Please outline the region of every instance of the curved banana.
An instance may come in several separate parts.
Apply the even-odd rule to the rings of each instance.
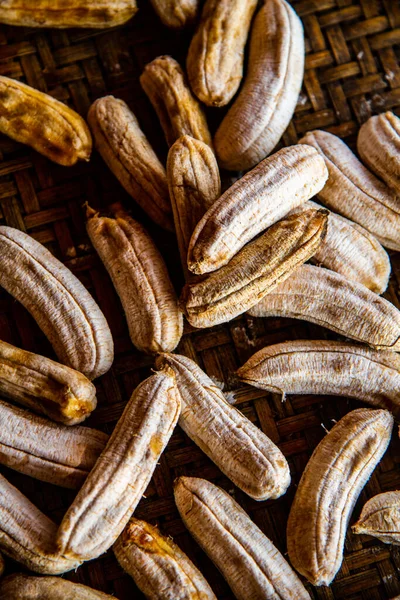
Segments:
[[[300,480],[290,512],[287,527],[287,541],[289,558],[294,568],[316,586],[324,585],[328,586],[334,578],[341,565],[347,525],[358,497],[386,450],[389,443],[393,426],[393,418],[388,411],[382,410],[358,409],[347,414],[336,424],[315,449]]]
[[[367,501],[363,508],[360,516],[358,520],[352,527],[353,533],[369,535],[375,537],[381,541],[389,544],[400,545],[400,491],[391,491],[379,494]]]
[[[238,375],[242,381],[259,388],[284,395],[288,394],[342,395],[358,399],[374,406],[386,408],[400,417],[400,356],[394,352],[374,350],[359,344],[330,341],[298,340],[268,346],[253,355],[238,371]]]
[[[248,310],[249,314],[256,317],[287,317],[305,320],[323,326],[344,336],[370,345],[378,349],[388,349],[400,352],[400,311],[391,303],[372,292],[364,286],[348,280],[344,277],[327,269],[306,264],[297,268],[291,276],[268,293],[259,303]]]
[[[93,589],[86,586],[56,577],[36,577],[24,574],[13,574],[0,581],[0,596],[2,600],[34,600],[117,600],[115,596],[107,594]]]

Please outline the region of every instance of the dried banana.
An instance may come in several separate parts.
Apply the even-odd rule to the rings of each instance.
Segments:
[[[140,78],[140,82],[158,116],[168,144],[170,147],[180,136],[187,135],[200,140],[212,147],[212,141],[205,115],[198,101],[192,94],[188,85],[184,72],[176,60],[169,56],[160,56],[147,64]]]
[[[400,545],[400,491],[391,491],[379,494],[367,501],[363,508],[360,516],[358,520],[352,527],[353,533],[369,535],[375,537],[384,543]]]
[[[0,463],[8,467],[37,479],[68,488],[76,488],[80,487],[107,443],[108,437],[105,433],[86,427],[79,426],[71,428],[51,422],[44,418],[6,403],[0,400]]]
[[[163,24],[174,29],[180,29],[192,23],[195,19],[197,15],[199,3],[199,0],[150,0],[153,7]]]
[[[209,106],[223,106],[229,103],[238,90],[243,74],[244,51],[253,15],[257,5],[257,0],[207,0],[203,8],[200,24],[190,44],[187,59],[187,69],[188,77],[192,90],[200,100]]]
[[[243,170],[251,168],[268,155],[274,149],[288,125],[295,109],[303,80],[305,48],[302,24],[295,12],[285,0],[265,0],[254,20],[250,35],[250,47],[247,71],[241,91],[216,132],[214,140],[218,161],[223,168],[231,170]]]
[[[242,381],[259,388],[275,393],[286,394],[342,395],[358,399],[374,406],[386,408],[400,417],[400,356],[393,352],[380,350],[374,350],[358,344],[332,341],[297,340],[265,347],[252,356],[238,371],[238,375]]]
[[[367,169],[361,163],[346,144],[336,136],[324,131],[315,130],[306,134],[298,143],[303,144],[308,144],[318,150],[325,160],[329,175],[328,181],[322,190],[317,194],[322,203],[362,226],[375,236],[384,246],[393,250],[400,250],[400,201],[391,189],[378,179]]]
[[[46,94],[18,81],[4,76],[0,76],[0,132],[17,141],[26,144],[56,163],[66,166],[71,166],[79,160],[89,161],[92,148],[92,142],[90,132],[85,122],[78,114],[63,103]],[[0,8],[0,14],[4,10],[2,1]]]
[[[117,600],[115,596],[107,594],[93,589],[86,586],[56,577],[37,577],[24,574],[12,574],[0,582],[0,596],[2,600],[43,600]]]
[[[0,474],[0,548],[2,553],[22,564],[27,568],[35,572],[43,574],[60,574],[76,568],[82,563],[76,557],[66,558],[55,552],[55,538],[57,530],[57,526],[37,508],[16,488]]]
[[[390,440],[394,419],[388,411],[382,410],[358,409],[347,414],[336,424],[315,449],[300,480],[288,519],[287,532],[288,555],[294,568],[316,586],[324,585],[328,586],[334,578],[341,565],[347,525],[357,499],[366,483],[385,452]]]
[[[121,566],[134,580],[137,586],[149,600],[205,600],[216,600],[214,593],[202,575],[189,559],[171,539],[162,535],[157,528],[144,521],[132,518],[113,547],[114,553]]]
[[[132,342],[139,350],[150,353],[173,350],[181,338],[183,327],[183,317],[178,307],[178,301],[162,257],[149,235],[142,226],[118,207],[115,210],[115,218],[102,217],[91,208],[87,208],[87,230],[92,243],[109,273],[124,309]]]
[[[168,184],[181,260],[186,279],[190,276],[187,267],[187,253],[191,236],[197,224],[207,210],[221,194],[221,185],[219,172],[215,157],[209,146],[201,141],[186,135],[177,140],[170,149],[167,162],[167,170]]]
[[[125,189],[155,222],[166,229],[173,229],[171,214],[171,206],[168,194],[168,188],[165,170],[140,127],[138,121],[125,102],[112,96],[106,96],[95,101],[90,108],[88,115],[88,121],[94,137],[96,147],[107,165],[117,178]]]
[[[342,275],[348,279],[363,284],[378,295],[382,293],[387,289],[391,267],[389,258],[387,253],[375,237],[361,226],[335,213],[330,211],[326,235],[311,260]],[[320,205],[312,201],[308,201],[290,212],[290,214],[297,214],[310,208],[320,209]]]
[[[287,279],[248,311],[250,315],[257,317],[286,317],[300,319],[312,322],[332,330],[344,336],[370,345],[378,349],[388,349],[400,352],[400,311],[388,301],[375,294],[362,285],[349,281],[344,277],[332,271],[311,265],[302,265]]]
[[[261,232],[278,221],[293,209],[303,203],[322,189],[326,181],[328,173],[324,162],[315,150],[303,145],[284,148],[262,162],[250,172],[233,184],[207,211],[196,227],[191,238],[188,253],[188,269],[197,274],[203,274],[217,269],[225,265],[244,245]]]
[[[290,483],[290,474],[288,465],[284,456],[278,448],[260,429],[255,426],[241,413],[229,404],[220,390],[204,372],[189,358],[175,354],[163,354],[155,361],[158,367],[167,365],[173,369],[182,402],[182,408],[178,423],[185,432],[221,470],[237,486],[254,499],[259,500],[279,497],[284,494]]]
[[[87,290],[75,276],[43,246],[28,235],[16,229],[0,225],[0,285],[16,299],[21,302],[31,314],[50,341],[60,361],[81,372],[92,380],[110,369],[113,359],[113,342],[110,330],[104,316]]]
[[[357,148],[363,162],[394,190],[398,196],[400,193],[400,119],[392,112],[388,112],[372,117],[365,122],[360,128],[357,141]]]
[[[275,287],[289,277],[297,267],[309,259],[315,252],[321,240],[325,237],[328,215],[326,210],[310,210],[299,215],[289,216],[275,224],[262,235],[243,248],[228,264],[217,271],[186,285],[182,291],[181,305],[190,324],[195,327],[203,328],[230,321],[256,304]]]
[[[153,375],[140,384],[133,393],[110,438],[108,443],[64,517],[60,525],[57,536],[57,543],[61,556],[89,560],[97,557],[110,548],[125,527],[148,485],[160,456],[172,434],[180,412],[180,398],[172,370],[168,368]]]
[[[81,373],[42,356],[22,350],[0,340],[0,395],[47,416],[66,425],[75,425],[85,420],[96,407],[96,387]]]
[[[175,501],[185,526],[221,572],[238,600],[310,600],[310,596],[295,573],[274,545],[250,519],[243,509],[222,489],[203,479],[184,477],[179,477],[175,482],[174,489]]]
[[[116,26],[125,23],[137,12],[136,0],[68,0],[68,3],[64,0],[2,0],[0,4],[0,22],[15,26],[65,28],[75,27],[94,28],[104,28]]]

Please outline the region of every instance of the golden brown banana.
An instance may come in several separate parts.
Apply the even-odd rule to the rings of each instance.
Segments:
[[[180,29],[192,23],[195,19],[197,15],[199,3],[199,0],[150,0],[153,7],[163,24],[174,29]]]
[[[16,574],[14,573],[0,582],[0,596],[2,600],[103,600],[117,600],[115,596],[104,593],[86,586],[56,577],[37,577],[24,574]]]

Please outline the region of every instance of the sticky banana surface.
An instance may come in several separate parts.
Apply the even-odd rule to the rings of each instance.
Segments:
[[[389,491],[375,496],[368,500],[362,509],[361,514],[357,522],[352,527],[353,532],[357,534],[365,534],[375,537],[381,541],[389,544],[400,545],[400,491]]]
[[[79,488],[94,465],[98,457],[107,443],[108,437],[105,433],[87,427],[77,426],[72,428],[53,423],[42,417],[4,402],[0,400],[0,463],[8,467],[37,479],[68,488]]]
[[[282,218],[293,209],[303,203],[321,190],[327,180],[328,172],[324,162],[315,150],[306,145],[286,147],[264,160],[251,171],[232,185],[207,211],[196,227],[191,238],[188,253],[188,268],[197,275],[213,271],[227,264],[247,242]]]
[[[173,372],[168,368],[153,375],[140,384],[133,393],[106,446],[61,522],[57,535],[57,545],[61,554],[67,559],[78,558],[85,560],[96,558],[110,548],[123,530],[149,483],[160,456],[171,436],[180,413],[180,399]]]
[[[257,317],[287,317],[305,320],[323,326],[344,336],[370,345],[378,349],[388,349],[400,352],[400,311],[392,304],[371,291],[363,285],[349,281],[344,277],[327,269],[310,265],[301,265],[291,276],[265,296],[258,304],[249,309],[248,314]]]
[[[21,302],[31,314],[50,341],[60,361],[81,372],[91,380],[109,370],[113,360],[113,341],[106,319],[87,290],[75,276],[43,246],[28,235],[16,229],[0,225],[0,285],[16,299]]]
[[[308,463],[298,486],[289,516],[287,528],[287,541],[289,558],[294,568],[316,586],[324,585],[328,586],[334,578],[341,565],[345,538],[348,522],[358,497],[386,450],[390,440],[394,419],[388,411],[382,410],[358,409],[347,414],[336,424],[315,449]]]
[[[310,600],[309,595],[295,573],[274,545],[250,519],[241,507],[222,489],[203,479],[184,477],[179,477],[175,482],[174,489],[175,501],[185,526],[221,572],[238,600]]]
[[[114,595],[112,596],[80,584],[75,583],[58,577],[37,577],[24,574],[13,574],[0,581],[0,597],[4,600],[45,600],[118,600]]]
[[[170,537],[163,536],[157,528],[144,521],[132,518],[113,547],[114,553],[121,566],[134,580],[136,584],[145,596],[151,600],[200,600],[216,600],[214,593],[203,576],[188,558],[173,541]]]
[[[195,362],[184,356],[176,354],[164,354],[159,356],[156,362],[157,367],[168,365],[174,371],[181,398],[182,408],[178,423],[185,432],[221,470],[229,478],[242,490],[256,500],[279,497],[284,494],[290,483],[290,473],[286,459],[277,446],[257,427],[240,412],[229,404],[220,390]]]
[[[374,350],[360,344],[331,341],[298,340],[265,347],[252,356],[238,371],[238,375],[242,381],[259,388],[284,395],[291,394],[343,395],[358,399],[374,406],[386,408],[396,415],[400,415],[400,356],[394,352],[379,350]]]

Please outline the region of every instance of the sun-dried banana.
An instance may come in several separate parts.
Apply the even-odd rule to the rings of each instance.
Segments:
[[[83,585],[56,577],[37,577],[24,574],[12,574],[0,582],[0,598],[3,600],[100,600],[118,600],[114,595],[106,594]]]
[[[319,192],[325,184],[328,174],[324,161],[315,150],[306,145],[284,148],[262,162],[250,172],[233,184],[207,211],[196,227],[191,238],[188,253],[188,268],[198,275],[218,269],[228,263],[244,245],[261,232],[281,219],[292,210]]]
[[[75,27],[94,28],[104,28],[116,26],[125,23],[137,12],[136,0],[67,0],[11,0],[1,0],[0,7],[0,22],[15,26],[65,28]]]
[[[57,543],[61,554],[67,558],[79,557],[84,560],[96,558],[110,548],[125,527],[148,485],[160,456],[172,434],[180,413],[180,398],[173,371],[167,368],[154,374],[143,382],[135,389],[106,446],[69,509],[61,522],[57,536]]]
[[[174,29],[180,29],[192,23],[195,19],[197,15],[199,4],[199,0],[150,0],[153,7],[163,24]]]
[[[92,243],[109,273],[124,309],[132,342],[139,350],[150,353],[162,351],[172,351],[180,340],[183,328],[183,317],[178,307],[178,301],[161,254],[144,228],[117,206],[115,210],[115,218],[102,217],[91,208],[87,208],[87,230]]]
[[[16,80],[0,75],[0,103],[1,107],[0,120],[0,132],[19,142],[30,146],[54,162],[66,166],[71,166],[79,160],[89,161],[92,148],[92,142],[90,132],[85,122],[78,114],[63,103],[50,96]],[[0,14],[3,9],[0,5]]]
[[[384,410],[358,409],[347,414],[336,424],[315,449],[300,480],[288,519],[287,534],[288,555],[294,568],[316,586],[324,585],[328,586],[334,578],[342,562],[344,544],[347,526],[352,512],[359,495],[388,447],[393,426],[393,418],[389,412]]]
[[[86,427],[78,426],[73,428],[53,423],[44,418],[9,404],[0,400],[0,463],[8,467],[37,479],[68,488],[76,488],[80,487],[107,443],[108,437],[105,433]]]
[[[388,349],[400,352],[400,312],[394,305],[372,292],[364,286],[348,280],[344,277],[330,270],[310,265],[302,265],[287,279],[248,311],[250,315],[257,317],[286,317],[300,319],[312,322],[332,330],[344,336],[370,345],[378,349]]]
[[[391,410],[395,415],[400,416],[400,356],[394,352],[381,350],[374,350],[360,344],[331,341],[297,340],[268,346],[254,354],[237,372],[241,380],[255,387],[282,394],[283,398],[287,394],[342,395],[358,399],[366,403]]]
[[[369,118],[360,128],[357,141],[357,149],[363,162],[394,190],[398,196],[400,193],[400,119],[392,112],[388,112]]]
[[[348,279],[362,284],[377,294],[383,293],[387,289],[391,268],[389,257],[387,253],[375,237],[364,228],[330,210],[326,235],[311,260],[342,275]],[[308,201],[290,212],[290,214],[297,214],[310,208],[320,209],[320,205],[312,201]]]
[[[158,367],[167,365],[173,369],[182,402],[182,408],[178,423],[185,432],[189,436],[235,485],[256,500],[279,497],[284,494],[290,483],[290,472],[285,457],[275,444],[258,428],[251,423],[243,414],[229,404],[220,390],[196,363],[186,357],[175,354],[163,354],[155,361]]]
[[[201,141],[186,135],[177,140],[170,149],[167,162],[167,170],[168,184],[181,260],[186,279],[190,277],[187,266],[187,253],[191,236],[197,224],[208,209],[221,194],[221,185],[218,167],[214,154],[208,145]]]
[[[76,568],[82,563],[76,557],[66,558],[55,552],[55,542],[57,526],[35,506],[16,488],[0,474],[0,549],[2,553],[12,558],[34,572],[45,574],[60,574]]]
[[[138,587],[149,600],[202,600],[216,600],[216,596],[203,576],[186,555],[170,538],[163,536],[157,528],[144,521],[132,518],[113,547],[114,553],[121,566],[134,580]]]
[[[306,134],[298,143],[303,144],[308,144],[318,150],[325,160],[329,175],[328,181],[318,195],[322,203],[362,226],[375,236],[385,247],[395,250],[400,250],[400,201],[392,190],[365,168],[345,143],[339,137],[324,131],[316,130]]]
[[[288,216],[271,227],[261,236],[247,245],[224,267],[191,283],[187,283],[183,290],[180,303],[191,326],[202,328],[229,321],[254,306],[268,293],[292,274],[296,268],[309,259],[315,252],[321,240],[325,237],[328,211],[312,209],[299,215]]]
[[[92,131],[97,149],[108,166],[126,190],[155,222],[166,229],[173,229],[171,214],[171,207],[165,170],[140,127],[138,121],[125,102],[112,96],[105,96],[95,101],[88,112],[88,121]]]
[[[223,106],[229,103],[238,90],[243,74],[244,51],[253,15],[257,5],[257,0],[207,0],[203,8],[200,23],[190,45],[187,58],[187,68],[188,78],[192,89],[198,98],[208,106]]]
[[[34,318],[51,343],[60,361],[81,372],[91,380],[109,371],[113,360],[113,340],[106,319],[89,293],[79,280],[41,244],[28,235],[16,229],[0,225],[0,285],[16,299],[21,302]]]
[[[238,600],[310,600],[310,596],[291,567],[273,544],[251,520],[242,508],[225,491],[206,480],[197,478],[179,477],[175,482],[174,489],[175,501],[185,526],[221,572]]]
[[[400,545],[400,491],[390,491],[373,496],[363,507],[361,514],[358,520],[352,527],[353,534],[365,534],[375,537],[384,543]]]
[[[251,168],[268,155],[274,149],[288,125],[295,109],[303,79],[305,50],[302,24],[295,12],[285,0],[266,0],[256,16],[250,34],[250,47],[247,71],[241,91],[219,127],[214,139],[215,147],[219,162],[222,167],[231,170],[243,170]]]
[[[198,100],[192,95],[184,73],[178,62],[169,56],[160,56],[147,64],[140,78],[140,82],[158,116],[169,147],[181,136],[188,135],[202,141],[212,147],[212,141],[205,115]]]
[[[96,388],[82,373],[47,358],[18,348],[4,342],[0,340],[0,395],[29,408],[35,412],[43,414],[56,421],[69,425],[75,425],[85,420],[96,407]]]

